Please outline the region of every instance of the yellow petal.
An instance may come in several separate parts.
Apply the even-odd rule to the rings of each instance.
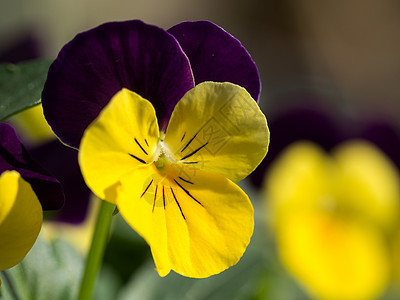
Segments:
[[[350,220],[344,221],[326,214],[320,213],[299,213],[287,218],[285,224],[281,224],[277,233],[279,250],[284,264],[306,288],[314,298],[328,300],[376,299],[378,295],[382,293],[389,281],[390,267],[385,242],[376,228]]]
[[[32,247],[36,240],[41,228],[43,218],[42,213],[42,208],[37,198],[30,185],[21,178],[18,172],[14,171],[6,171],[0,175],[0,270],[4,270],[12,267],[21,261],[26,255]]]
[[[254,228],[253,213],[253,208],[247,196],[239,187],[229,180],[219,175],[196,170],[195,176],[190,177],[186,174],[193,174],[192,170],[169,163],[161,172],[153,165],[138,167],[136,171],[122,180],[118,193],[117,205],[124,218],[150,245],[155,262],[157,270],[161,276],[167,275],[171,269],[185,276],[199,278],[207,277],[219,273],[238,262],[245,250],[250,240]]]
[[[79,156],[79,163],[85,180],[90,189],[101,199],[105,199],[105,193],[107,189],[117,183],[122,176],[132,171],[136,166],[151,162],[153,157],[152,156],[156,148],[159,136],[159,129],[154,109],[152,104],[135,93],[123,88],[121,91],[116,94],[102,111],[98,117],[86,130],[81,142]]]
[[[336,171],[330,157],[320,147],[315,144],[307,142],[297,142],[286,149],[277,159],[271,167],[266,177],[265,186],[268,202],[268,211],[272,216],[272,220],[278,222],[280,218],[288,214],[295,213],[300,210],[329,209],[334,201],[332,194],[333,185]]]
[[[166,132],[165,143],[168,149],[174,154],[176,159],[181,162],[191,164],[192,167],[219,174],[236,182],[241,180],[253,171],[266,155],[269,143],[269,132],[265,117],[258,106],[245,89],[231,83],[203,82],[185,94],[176,106],[173,112]]]
[[[352,141],[343,144],[334,151],[333,155],[339,167],[341,176],[337,191],[339,200],[340,198],[352,211],[356,211],[360,214],[384,228],[389,229],[397,224],[400,210],[399,204],[400,198],[400,176],[394,164],[374,145],[365,141]]]

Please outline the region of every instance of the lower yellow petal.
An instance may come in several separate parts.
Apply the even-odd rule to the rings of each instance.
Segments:
[[[385,242],[376,228],[348,220],[341,220],[320,212],[314,213],[297,213],[287,218],[285,223],[280,224],[277,234],[279,249],[283,262],[286,266],[306,288],[313,295],[318,299],[331,300],[375,299],[385,288],[389,281],[390,267]]]
[[[43,218],[41,205],[30,185],[21,178],[19,173],[15,171],[6,171],[0,175],[0,270],[11,268],[22,260],[32,247],[36,240],[41,228]]]
[[[158,172],[154,165],[140,167],[131,175],[124,178],[118,193],[117,205],[124,218],[150,245],[158,272],[162,276],[167,275],[171,269],[185,276],[199,278],[207,277],[221,272],[238,262],[250,241],[254,226],[253,213],[253,208],[246,194],[235,184],[229,180],[219,175],[196,170],[195,176],[188,177],[187,174],[193,174],[191,170],[170,164],[162,172]]]

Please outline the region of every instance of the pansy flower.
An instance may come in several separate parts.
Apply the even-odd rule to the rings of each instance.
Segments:
[[[255,100],[259,97],[260,83],[257,69],[250,56],[238,40],[219,27],[208,21],[186,22],[177,25],[166,31],[139,21],[128,21],[116,23],[108,23],[78,35],[64,47],[50,69],[42,96],[44,112],[49,124],[62,141],[76,148],[80,145],[79,161],[86,183],[98,197],[115,204],[128,223],[149,243],[159,275],[164,276],[172,270],[189,277],[205,277],[216,274],[237,263],[249,243],[253,229],[253,208],[247,196],[235,183],[250,174],[266,155],[269,141],[269,133],[266,121]]]
[[[284,265],[309,294],[312,299],[377,299],[384,291],[389,283],[393,264],[390,257],[391,242],[398,227],[400,190],[398,170],[391,160],[372,143],[361,140],[350,140],[337,146],[328,154],[318,145],[308,141],[299,141],[286,148],[272,165],[266,176],[265,185],[268,219],[276,235],[278,251]]]
[[[42,209],[59,209],[62,205],[64,200],[61,186],[59,182],[48,174],[31,159],[23,146],[18,139],[13,129],[7,124],[0,123],[0,270],[8,269],[22,260],[34,244],[41,228],[43,217]]]

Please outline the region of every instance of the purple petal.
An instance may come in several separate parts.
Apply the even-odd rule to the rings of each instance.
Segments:
[[[362,138],[367,140],[373,143],[379,147],[395,164],[400,171],[400,128],[395,122],[391,122],[384,118],[372,120],[368,119],[362,124],[358,138]]]
[[[78,159],[78,151],[64,145],[58,140],[54,140],[34,148],[30,152],[31,156],[40,163],[40,165],[50,171],[60,182],[64,189],[65,199],[65,203],[62,209],[58,211],[56,220],[59,221],[78,224],[84,220],[86,216],[91,192],[85,183],[79,168]]]
[[[193,78],[189,61],[174,37],[162,29],[136,20],[131,21],[107,23],[86,32],[79,34],[61,50],[55,62],[51,65],[42,95],[42,100],[45,117],[55,133],[63,142],[74,147],[78,148],[84,131],[109,101],[115,93],[124,88],[134,91],[153,103],[156,109],[160,127],[166,125],[175,105],[187,91],[194,86]]]
[[[188,21],[177,24],[167,31],[174,35],[184,50],[190,61],[196,84],[206,81],[225,82],[230,82],[246,88],[253,98],[258,102],[261,88],[261,84],[257,68],[249,53],[236,38],[218,26],[208,21]]]
[[[33,160],[30,157],[28,153],[17,137],[15,132],[12,127],[4,123],[0,123],[0,173],[1,173],[7,170],[16,170],[26,181],[30,183],[40,202],[41,202],[43,210],[52,210],[59,209],[63,206],[64,200],[63,190],[61,184],[54,178],[50,175]]]

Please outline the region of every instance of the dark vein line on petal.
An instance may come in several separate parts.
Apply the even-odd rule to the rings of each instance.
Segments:
[[[208,142],[206,143],[191,153],[180,159],[183,160],[195,154],[196,153],[208,144]]]
[[[197,164],[198,162],[199,161],[195,162],[181,162],[184,164]]]
[[[163,201],[164,211],[165,209],[165,197],[164,184],[163,186],[162,194],[163,196]]]
[[[153,182],[153,179],[152,179],[149,184],[144,191],[140,197],[141,199],[143,196],[147,191]]]
[[[185,132],[182,137],[181,139],[181,143],[185,137],[186,133],[187,132]]]
[[[154,198],[152,212],[154,212],[154,210],[156,201],[158,186],[158,184],[156,184],[156,186]]]
[[[175,182],[185,193],[199,204],[202,206],[204,206],[192,195],[191,195],[189,191],[184,188],[180,183],[179,185],[179,182],[174,179]]]
[[[145,142],[148,147],[149,147],[147,140],[148,139],[144,139]]]
[[[145,155],[149,155],[148,154],[141,145],[135,137],[135,141],[140,148],[145,154]]]
[[[179,176],[179,180],[180,178],[181,180],[190,184],[194,184],[194,183]]]
[[[188,142],[186,145],[181,151],[182,152],[185,150],[196,137],[198,133],[196,133]]]
[[[132,154],[129,154],[130,156],[134,158],[140,162],[144,164],[146,164],[146,163],[143,159],[139,158]]]
[[[172,193],[174,199],[177,204],[182,216],[186,222],[186,219],[184,215],[181,207],[173,191],[172,187],[170,187],[170,189]]]

